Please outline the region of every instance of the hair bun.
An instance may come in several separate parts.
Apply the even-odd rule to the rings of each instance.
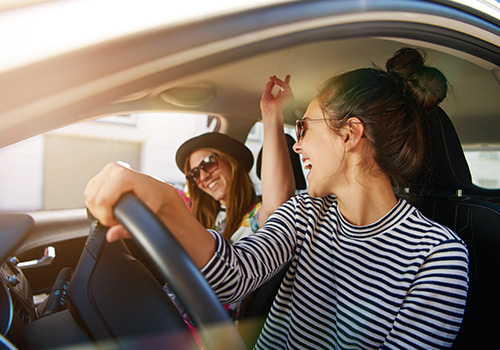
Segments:
[[[404,95],[411,99],[419,106],[424,109],[429,109],[435,107],[446,97],[447,91],[447,81],[444,75],[438,69],[424,65],[424,56],[420,51],[410,48],[402,48],[396,52],[394,56],[387,61],[386,65],[386,69],[390,77],[402,85]]]

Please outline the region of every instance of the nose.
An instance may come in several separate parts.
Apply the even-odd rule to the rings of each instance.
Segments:
[[[301,146],[300,141],[298,141],[293,145],[293,149],[296,153],[300,154],[302,153],[302,149]]]
[[[197,182],[200,183],[202,182],[212,174],[206,172],[202,170],[200,170],[200,173],[199,178]]]

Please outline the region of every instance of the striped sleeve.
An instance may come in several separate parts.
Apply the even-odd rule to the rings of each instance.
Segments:
[[[296,239],[294,235],[295,228],[293,212],[294,204],[292,199],[271,215],[264,225],[258,232],[244,238],[232,245],[216,232],[210,230],[216,242],[216,250],[214,256],[201,270],[210,285],[221,301],[227,303],[241,300],[277,273],[293,256]]]

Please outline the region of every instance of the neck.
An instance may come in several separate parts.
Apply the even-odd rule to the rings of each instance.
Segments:
[[[357,173],[355,177],[351,177],[349,184],[338,190],[336,194],[340,212],[347,221],[352,224],[358,226],[363,226],[371,224],[377,221],[384,216],[396,205],[398,200],[395,195],[389,179],[383,174],[376,175],[370,174],[361,174]]]

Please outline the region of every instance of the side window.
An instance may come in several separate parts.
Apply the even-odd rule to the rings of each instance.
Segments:
[[[476,147],[470,147],[464,146],[464,151],[472,176],[473,183],[480,187],[494,189],[500,188],[500,146],[496,147],[492,146]]]

